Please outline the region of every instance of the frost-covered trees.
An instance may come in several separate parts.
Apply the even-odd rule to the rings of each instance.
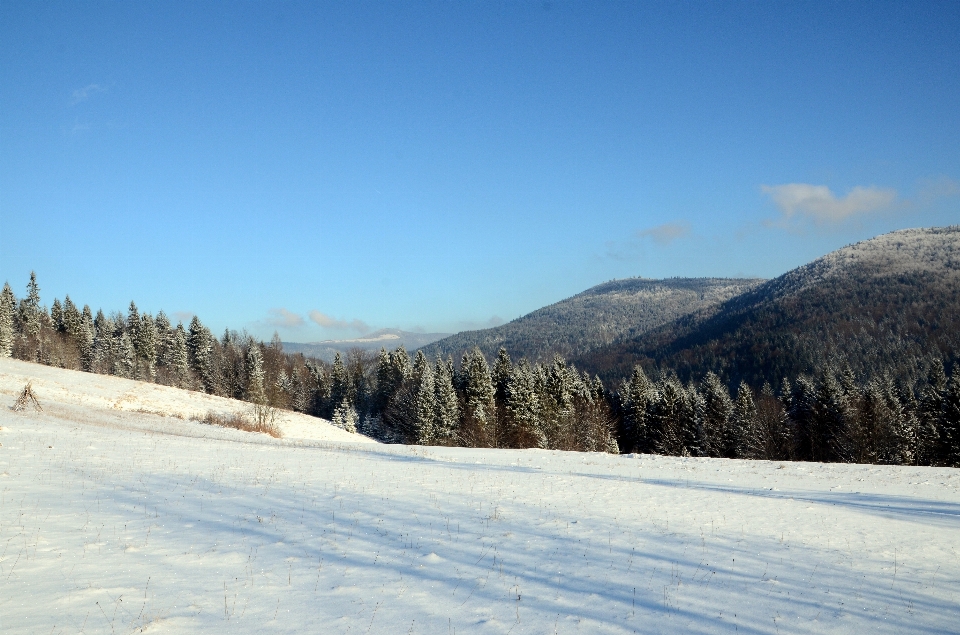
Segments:
[[[266,403],[266,396],[264,388],[264,377],[263,360],[259,345],[255,343],[251,342],[246,354],[246,368],[247,380],[245,397],[247,401],[262,405]]]
[[[462,407],[462,420],[459,427],[459,439],[461,444],[472,447],[488,447],[495,446],[496,426],[496,416],[494,398],[494,387],[489,366],[481,351],[476,347],[464,356],[459,373]]]
[[[9,283],[5,283],[3,288],[0,292],[0,357],[10,357],[12,353],[15,334],[14,325],[14,315],[16,300]]]

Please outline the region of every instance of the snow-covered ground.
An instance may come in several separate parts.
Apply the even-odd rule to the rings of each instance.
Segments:
[[[158,402],[124,409],[128,400],[145,399],[155,387],[0,359],[0,633],[275,633],[628,633],[733,632],[794,633],[950,633],[960,629],[960,470],[739,461],[527,451],[497,451],[379,445],[312,420],[279,440],[151,413],[207,412],[210,397],[164,388]],[[29,375],[45,412],[14,412],[8,408]]]

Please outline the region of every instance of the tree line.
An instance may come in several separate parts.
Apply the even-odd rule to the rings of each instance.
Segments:
[[[757,459],[960,466],[960,363],[948,377],[941,358],[931,357],[925,379],[907,385],[877,370],[873,377],[857,377],[841,359],[813,374],[784,379],[776,391],[767,382],[757,391],[743,382],[732,392],[720,376],[709,372],[699,381],[681,382],[675,373],[664,371],[651,380],[640,365],[614,390],[555,355],[551,363],[514,362],[502,348],[491,365],[478,347],[464,354],[457,365],[450,357],[431,360],[420,350],[412,358],[403,347],[374,356],[357,348],[329,363],[285,352],[277,335],[267,344],[245,333],[227,330],[218,338],[195,316],[174,326],[162,310],[155,317],[131,304],[125,314],[81,309],[69,298],[55,300],[49,310],[41,304],[36,276],[32,273],[25,297],[18,300],[7,283],[0,294],[0,355],[56,366],[159,383],[306,413],[332,421],[334,425],[388,442],[475,447],[530,448]]]

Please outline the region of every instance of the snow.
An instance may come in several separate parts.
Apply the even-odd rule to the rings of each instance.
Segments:
[[[772,633],[956,633],[960,600],[960,469],[782,463],[670,457],[386,446],[314,421],[315,431],[287,426],[282,440],[188,421],[189,412],[207,412],[209,396],[0,359],[0,558],[0,633],[354,632],[359,633]],[[44,412],[9,410],[26,377],[31,378]],[[180,413],[185,420],[137,410]]]

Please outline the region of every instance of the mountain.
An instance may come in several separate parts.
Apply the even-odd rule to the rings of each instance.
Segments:
[[[283,347],[286,352],[295,353],[301,353],[306,356],[318,358],[331,363],[338,351],[343,355],[351,349],[357,348],[368,351],[378,351],[381,347],[392,350],[402,345],[409,350],[414,350],[449,336],[449,333],[421,333],[409,332],[398,329],[382,329],[360,338],[340,340],[328,340],[310,343],[297,343],[283,342]]]
[[[765,380],[776,386],[782,378],[811,372],[829,363],[848,366],[859,376],[886,372],[898,380],[913,381],[924,371],[928,357],[940,356],[950,363],[960,350],[960,227],[901,230],[848,246],[718,304],[711,306],[634,337],[595,349],[571,360],[579,366],[599,374],[605,380],[620,381],[640,362],[648,371],[675,370],[683,381],[713,371],[734,383],[744,380],[758,388]]]
[[[661,280],[633,278],[607,282],[495,328],[459,333],[423,347],[423,351],[431,358],[437,355],[459,358],[466,351],[477,345],[490,360],[495,357],[500,347],[504,347],[513,358],[525,357],[531,360],[549,360],[555,353],[567,358],[579,356],[627,338],[632,338],[684,315],[713,306],[756,286],[762,281],[753,279],[700,278],[676,278]]]

